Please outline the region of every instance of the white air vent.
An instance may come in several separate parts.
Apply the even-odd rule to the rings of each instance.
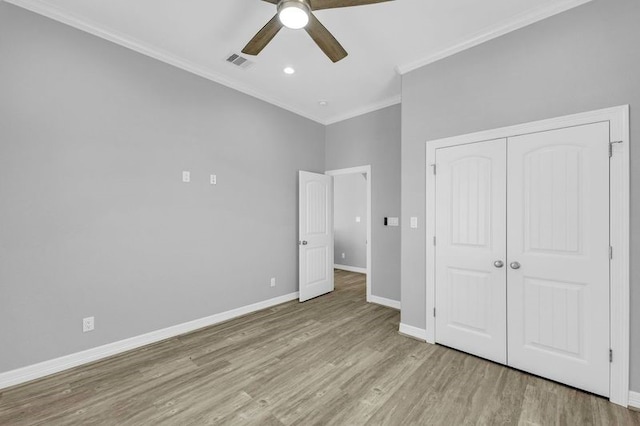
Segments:
[[[226,61],[227,62],[243,69],[246,69],[253,65],[253,62],[245,58],[240,55],[235,53],[232,53],[227,56]]]

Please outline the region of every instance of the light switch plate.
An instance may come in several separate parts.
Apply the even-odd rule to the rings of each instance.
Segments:
[[[410,220],[410,227],[414,229],[417,229],[418,227],[418,218],[416,217],[411,217]]]
[[[189,183],[190,181],[190,172],[188,171],[183,171],[182,174],[182,181],[185,183]]]
[[[388,226],[392,226],[395,227],[399,226],[399,218],[397,217],[389,217],[388,220]]]
[[[359,216],[358,215],[355,219],[356,223],[360,223],[361,221],[361,217]]]
[[[215,174],[211,174],[210,177],[210,184],[213,185],[217,185],[217,176]]]

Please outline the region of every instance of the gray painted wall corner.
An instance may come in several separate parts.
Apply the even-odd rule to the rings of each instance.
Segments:
[[[297,291],[297,170],[324,172],[325,126],[25,10],[0,1],[0,185],[0,325],[0,342],[12,342],[0,349],[0,373],[168,327]],[[96,316],[96,331],[82,334],[81,321],[85,316]],[[191,184],[181,183],[182,170],[191,171]],[[209,185],[209,174],[217,174],[218,185]],[[270,288],[270,277],[277,277],[277,287]]]
[[[640,38],[640,27],[636,24],[640,11],[640,3],[634,0],[594,0],[594,1],[409,73],[403,76],[402,137],[402,209],[404,221],[409,215],[424,218],[425,194],[425,141],[625,104],[631,104],[631,260],[640,250],[640,195],[635,189],[640,177],[636,164],[640,164],[640,151],[634,148],[640,132],[633,124],[640,119],[640,67],[640,57],[637,53],[637,42]],[[417,233],[403,226],[402,241],[402,321],[424,329],[426,316],[424,300],[425,251],[426,243],[423,230]],[[631,389],[640,392],[640,264],[632,261],[631,270]]]
[[[332,170],[367,165],[372,165],[372,256],[373,280],[372,295],[400,301],[400,228],[387,227],[383,226],[383,218],[389,216],[400,216],[400,105],[396,105],[328,126],[326,132],[326,170]]]

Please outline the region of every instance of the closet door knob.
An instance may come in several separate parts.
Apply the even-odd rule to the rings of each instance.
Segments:
[[[520,269],[521,265],[519,262],[512,262],[511,264],[510,262],[510,267],[515,270]]]
[[[494,266],[497,268],[502,268],[504,266],[504,262],[500,260],[498,260],[494,262]]]

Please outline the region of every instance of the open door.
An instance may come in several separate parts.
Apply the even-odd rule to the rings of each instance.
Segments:
[[[333,219],[333,178],[326,175],[300,171],[299,176],[299,300],[302,302],[327,293],[334,290],[333,260],[334,256]]]

